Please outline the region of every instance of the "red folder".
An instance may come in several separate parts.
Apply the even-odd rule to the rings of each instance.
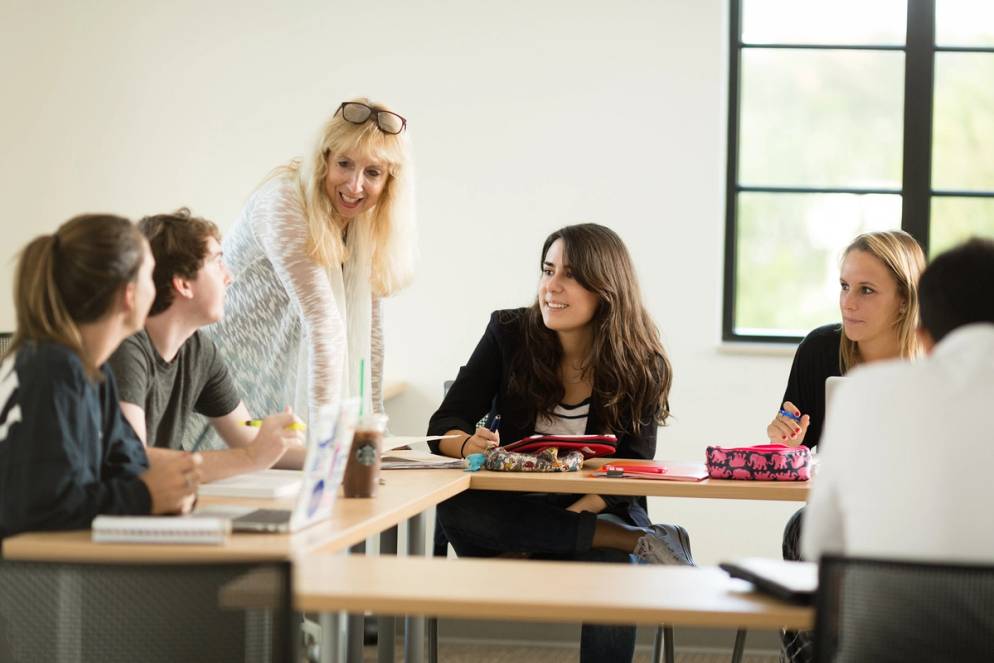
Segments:
[[[603,456],[609,456],[615,454],[617,443],[617,436],[610,435],[533,435],[501,447],[501,449],[512,452],[535,453],[547,448],[555,448],[566,451],[580,451],[586,459]]]
[[[633,478],[674,481],[699,481],[708,478],[708,472],[704,463],[666,463],[657,461],[645,462],[634,462],[618,461],[606,464],[591,474],[592,477],[613,478]]]

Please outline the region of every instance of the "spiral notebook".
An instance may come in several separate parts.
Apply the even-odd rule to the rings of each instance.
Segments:
[[[162,544],[166,543],[187,544],[220,545],[226,542],[231,532],[231,524],[229,519],[185,516],[125,516],[99,515],[92,521],[92,540],[96,543],[141,543]]]

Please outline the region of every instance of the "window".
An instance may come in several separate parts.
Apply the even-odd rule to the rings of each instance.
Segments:
[[[860,232],[903,227],[933,255],[972,235],[994,236],[994,85],[994,2],[982,0],[731,0],[730,88],[723,330],[724,340],[795,342],[815,326],[838,320],[838,268],[842,250]]]

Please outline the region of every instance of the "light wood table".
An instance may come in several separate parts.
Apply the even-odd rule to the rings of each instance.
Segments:
[[[594,459],[586,462],[580,472],[562,473],[536,473],[479,471],[471,474],[470,488],[478,490],[548,493],[628,495],[660,497],[674,497],[790,501],[806,501],[810,482],[744,481],[708,479],[700,481],[676,481],[623,478],[593,478],[591,473],[601,465],[623,459]]]
[[[336,499],[331,519],[292,534],[234,533],[224,545],[182,545],[93,543],[90,530],[55,532],[34,532],[17,535],[3,540],[3,556],[7,559],[46,561],[121,563],[151,562],[192,563],[256,560],[287,560],[314,552],[339,552],[417,515],[469,487],[469,475],[459,470],[412,470],[387,472],[376,499]],[[263,508],[292,508],[292,500],[258,500],[204,497],[203,505],[233,504]]]
[[[294,565],[294,607],[301,611],[370,611],[381,614],[418,614],[469,619],[504,619],[524,621],[664,624],[681,626],[770,629],[783,627],[805,629],[813,626],[813,608],[786,603],[753,591],[749,583],[731,578],[719,568],[612,564],[484,559],[458,559],[441,562],[423,558],[386,558],[310,556]]]
[[[461,470],[397,470],[383,473],[384,482],[375,498],[337,498],[330,519],[293,534],[235,533],[222,545],[121,544],[93,543],[90,530],[58,532],[35,532],[21,534],[4,540],[3,555],[6,559],[61,562],[128,563],[203,563],[233,561],[299,560],[312,553],[334,553],[341,552],[381,533],[381,551],[385,535],[393,549],[384,552],[396,552],[396,525],[408,521],[408,554],[423,554],[425,539],[423,511],[469,488],[470,476]],[[326,636],[322,650],[326,660],[342,660],[347,646],[353,651],[361,651],[361,637],[354,622],[347,638],[343,633],[350,628],[347,620],[337,613],[322,613],[322,628]],[[292,508],[292,500],[259,500],[205,497],[202,505],[233,505],[261,508]],[[420,651],[423,644],[423,617],[410,617],[406,625],[408,652]],[[381,660],[393,660],[393,639],[383,635],[385,657]],[[382,630],[393,632],[392,619]],[[417,655],[410,655],[408,660],[421,660]]]

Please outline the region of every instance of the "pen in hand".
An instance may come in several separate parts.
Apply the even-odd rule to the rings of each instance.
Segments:
[[[781,408],[778,413],[779,416],[785,417],[796,422],[800,422],[801,416],[785,409]]]
[[[488,439],[486,439],[486,448],[491,449],[500,445],[500,438],[498,430],[501,417],[501,414],[496,414],[485,427],[487,431],[494,434]]]
[[[287,429],[297,431],[302,431],[306,430],[306,425],[301,422],[294,422],[285,427]],[[263,420],[258,419],[245,420],[243,424],[245,426],[258,428],[262,426]]]

